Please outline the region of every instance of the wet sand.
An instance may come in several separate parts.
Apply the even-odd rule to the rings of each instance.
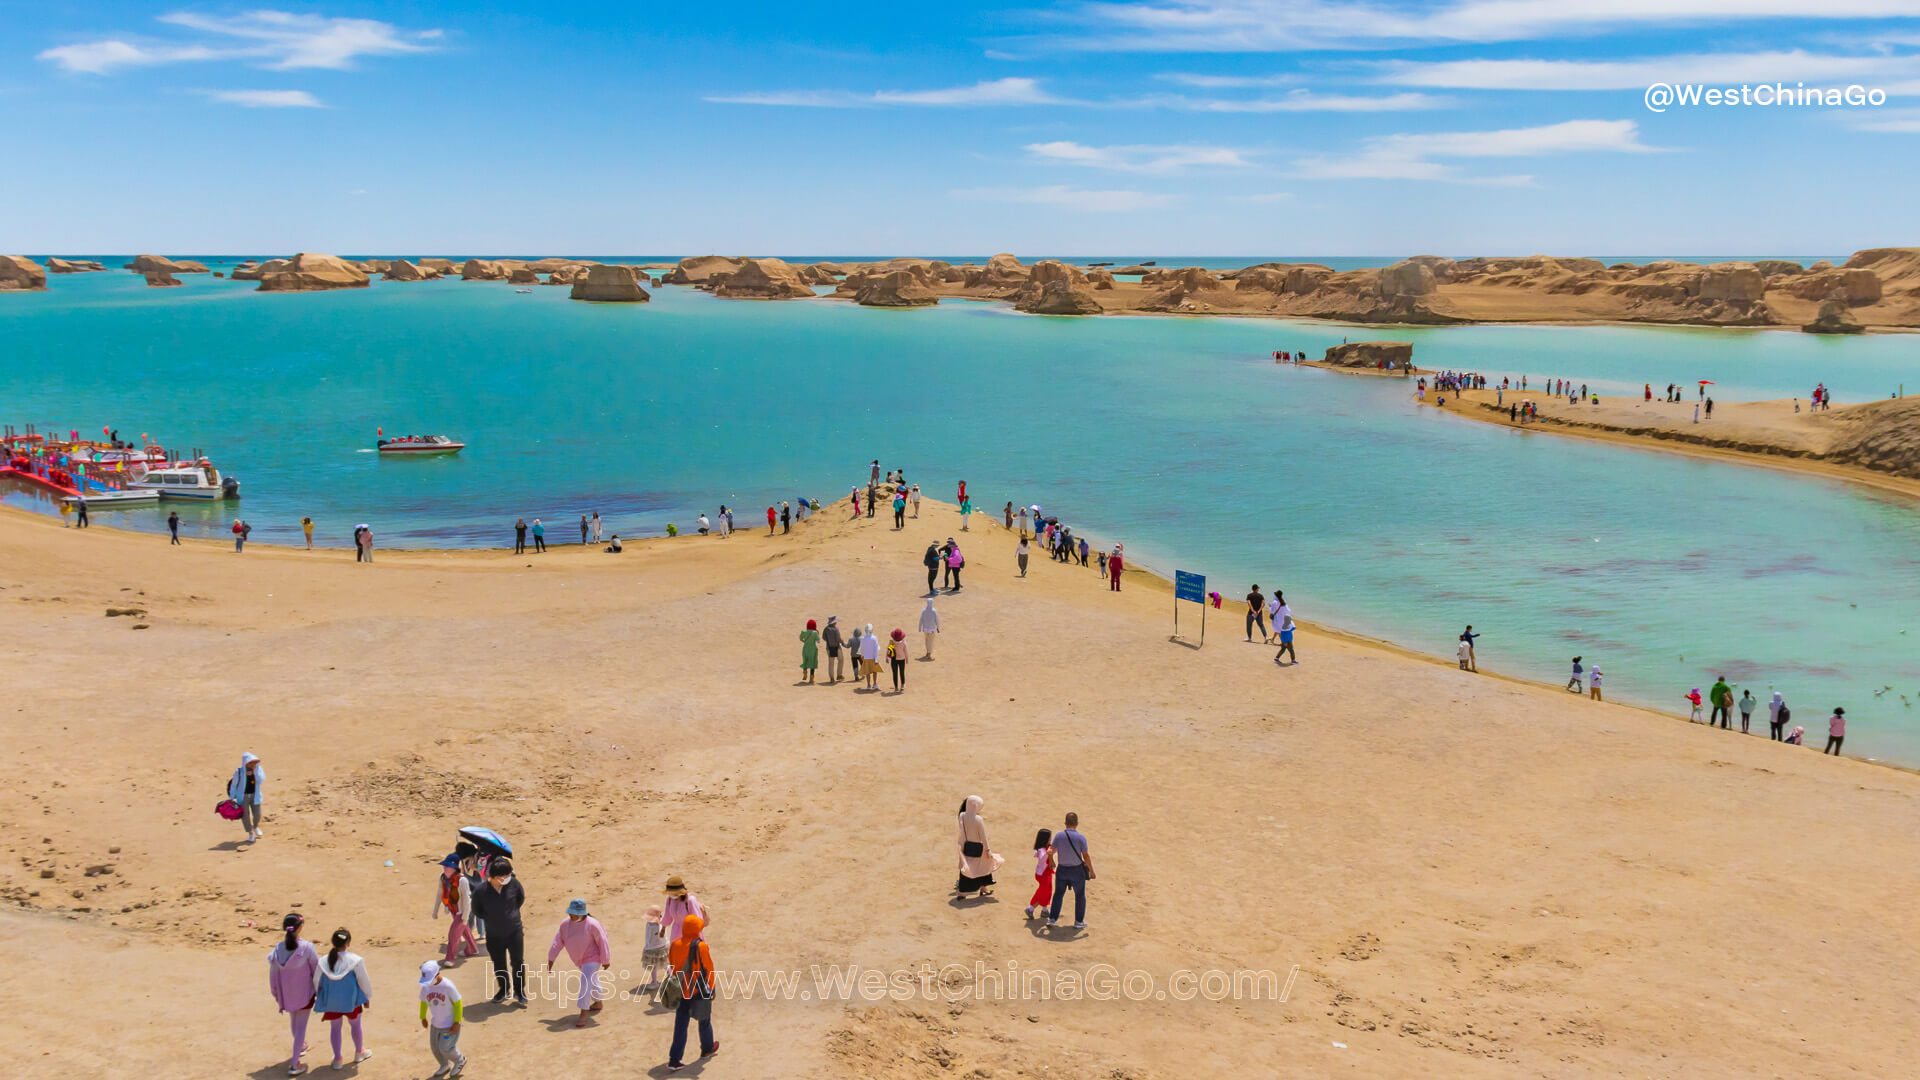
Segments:
[[[446,923],[429,921],[436,862],[461,824],[493,825],[516,843],[535,967],[569,897],[585,896],[610,930],[617,968],[639,971],[640,919],[668,874],[681,873],[713,909],[713,956],[725,968],[1009,964],[1052,971],[1299,968],[1289,1001],[721,1001],[715,1011],[723,1050],[697,1076],[1162,1078],[1202,1073],[1404,1077],[1895,1076],[1911,1068],[1911,1002],[1920,991],[1920,776],[1483,675],[1308,629],[1292,669],[1243,641],[1237,613],[1210,612],[1206,647],[1170,640],[1169,596],[1138,574],[1115,596],[1095,572],[1036,558],[1021,580],[1006,531],[929,501],[904,533],[834,506],[792,535],[638,541],[626,553],[380,552],[369,567],[349,555],[166,540],[0,510],[0,632],[10,644],[0,928],[15,1076],[284,1076],[286,1032],[262,971],[282,913],[299,904],[313,939],[349,925],[375,982],[366,1028],[378,1057],[344,1076],[419,1077],[431,1070],[417,1016],[413,970],[438,953]],[[585,1031],[551,995],[525,1011],[487,1007],[482,961],[451,972],[468,999],[468,1075],[659,1076],[671,1021],[642,1003],[617,1000]],[[796,684],[801,625],[830,615],[914,634],[928,541],[962,539],[966,589],[937,600],[945,633],[900,696]],[[1033,831],[1078,810],[1099,871],[1086,932],[1043,935],[1023,919]],[[1008,858],[993,900],[954,902],[955,811],[966,794],[983,795],[993,848]],[[267,767],[265,839],[250,847],[211,811],[243,749]],[[311,1063],[327,1074],[325,1028],[314,1023]],[[1817,743],[1822,719],[1808,702],[1797,717]]]

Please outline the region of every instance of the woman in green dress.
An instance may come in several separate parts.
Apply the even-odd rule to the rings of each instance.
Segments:
[[[801,665],[804,683],[813,684],[818,665],[820,635],[815,620],[808,620],[805,630],[800,633],[799,638],[802,643],[802,652]]]

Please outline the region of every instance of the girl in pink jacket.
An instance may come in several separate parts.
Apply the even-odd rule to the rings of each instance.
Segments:
[[[292,1047],[288,1068],[289,1075],[299,1075],[308,1070],[301,1058],[309,1048],[305,1036],[315,995],[314,988],[319,967],[319,957],[312,943],[298,936],[304,920],[299,913],[290,913],[283,918],[284,940],[276,945],[269,955],[269,985],[279,1011],[290,1016]]]

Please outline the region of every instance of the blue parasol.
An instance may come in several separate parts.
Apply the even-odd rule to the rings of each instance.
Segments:
[[[473,843],[484,853],[497,856],[501,855],[511,857],[513,853],[510,844],[493,829],[481,827],[464,827],[459,830],[459,836]]]

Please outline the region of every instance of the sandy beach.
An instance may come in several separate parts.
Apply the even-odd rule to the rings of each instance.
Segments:
[[[8,858],[0,938],[16,969],[0,1000],[17,1033],[16,1075],[284,1076],[288,1038],[262,978],[283,912],[304,911],[310,939],[350,926],[375,984],[367,1031],[378,1056],[347,1075],[420,1077],[431,1068],[416,1020],[414,969],[438,954],[446,923],[428,920],[436,865],[460,825],[488,824],[514,840],[535,963],[570,897],[586,897],[610,931],[616,968],[639,972],[640,920],[668,874],[682,874],[714,912],[708,940],[722,968],[776,971],[842,964],[887,972],[953,964],[1066,972],[1295,971],[1288,1001],[945,1000],[720,1001],[714,1014],[724,1049],[697,1076],[1167,1077],[1197,1070],[1321,1076],[1895,1076],[1913,1056],[1909,1004],[1920,988],[1915,774],[1749,738],[1307,631],[1292,669],[1243,641],[1237,612],[1210,612],[1207,645],[1171,641],[1169,595],[1134,578],[1116,596],[1093,572],[1036,559],[1020,580],[1006,531],[931,502],[903,532],[832,506],[793,533],[636,542],[620,557],[574,546],[527,558],[499,552],[349,554],[187,543],[0,512],[0,624],[12,645],[14,708],[4,726],[14,780],[0,792]],[[671,1016],[619,999],[584,1031],[551,991],[525,1011],[486,1006],[484,959],[450,972],[467,997],[469,1075],[660,1076]],[[925,544],[952,535],[964,541],[966,589],[938,599],[944,633],[900,696],[795,684],[805,619],[915,629]],[[1034,830],[1077,810],[1099,868],[1086,931],[1042,933],[1024,919]],[[993,849],[1007,857],[993,900],[954,902],[956,807],[981,794]],[[252,846],[210,811],[243,750],[261,754],[268,775],[264,838]],[[112,1038],[74,1038],[83,981],[118,1014]],[[1797,711],[1817,742],[1821,704]]]
[[[1493,389],[1428,394],[1422,403],[1464,417],[1527,431],[1572,435],[1669,452],[1687,453],[1847,480],[1908,495],[1920,496],[1920,399],[1892,399],[1814,411],[1805,399],[1715,403],[1711,417],[1702,409],[1695,419],[1696,397],[1674,403],[1640,397],[1602,396],[1599,403],[1570,404],[1565,396],[1542,395],[1539,391],[1507,391],[1503,398]],[[1523,424],[1509,415],[1508,407],[1526,399],[1535,403],[1538,419]]]

